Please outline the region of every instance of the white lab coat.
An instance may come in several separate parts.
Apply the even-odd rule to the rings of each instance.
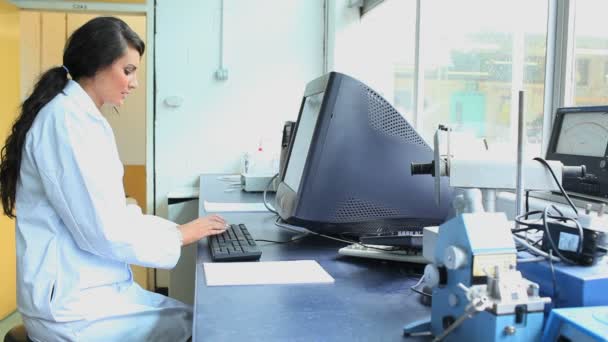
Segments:
[[[143,215],[137,206],[127,205],[122,181],[123,168],[118,155],[112,130],[91,99],[78,83],[70,80],[65,89],[40,111],[26,136],[16,196],[18,306],[30,338],[37,341],[183,341],[191,336],[192,309],[179,301],[144,290],[134,282],[129,264],[162,268],[172,268],[180,257],[181,246],[175,223],[155,216]]]

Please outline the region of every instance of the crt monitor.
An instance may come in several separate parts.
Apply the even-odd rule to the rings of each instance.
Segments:
[[[287,223],[320,233],[333,235],[346,234],[357,236],[404,230],[420,230],[425,226],[438,225],[446,220],[451,206],[452,192],[448,187],[446,179],[441,181],[441,206],[435,203],[433,177],[417,177],[410,174],[410,163],[433,159],[433,150],[391,105],[377,93],[361,82],[345,74],[331,72],[307,83],[294,133],[291,140],[287,160],[281,173],[280,180],[275,199],[276,208],[281,219]]]

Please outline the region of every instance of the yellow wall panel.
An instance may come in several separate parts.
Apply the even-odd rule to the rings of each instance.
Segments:
[[[2,49],[0,56],[0,75],[2,75],[2,82],[0,82],[0,140],[3,147],[8,131],[17,114],[20,97],[19,74],[19,12],[15,6],[8,4],[6,0],[0,0],[0,45]],[[2,284],[0,288],[0,319],[4,318],[16,309],[16,265],[15,242],[15,231],[14,222],[3,215],[0,218],[0,280]]]
[[[126,195],[135,199],[145,213],[146,195],[146,174],[145,165],[125,165],[125,170],[123,180]],[[153,290],[151,285],[148,281],[148,269],[141,266],[131,265],[135,281],[141,286],[146,289]]]
[[[125,170],[123,180],[126,195],[135,199],[140,207],[145,208],[146,200],[146,172],[145,165],[125,165]]]
[[[63,51],[66,40],[66,13],[52,12],[41,12],[41,32],[43,32],[40,48],[41,52],[41,71],[44,72],[53,67],[61,66],[63,63]]]
[[[41,67],[40,63],[41,55],[41,13],[30,11],[20,11],[20,39],[21,37],[20,51],[21,77],[20,75],[21,102],[31,94],[35,83],[41,72]]]
[[[100,0],[102,1],[96,0],[81,0],[78,2],[91,2],[110,3],[118,3],[137,4],[145,4],[146,2],[146,0]]]
[[[148,272],[150,269],[140,266],[134,265],[130,265],[133,273],[134,280],[143,288],[149,290],[153,290],[148,282]]]

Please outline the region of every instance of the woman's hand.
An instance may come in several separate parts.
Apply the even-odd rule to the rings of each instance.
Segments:
[[[195,242],[205,237],[222,233],[227,229],[227,223],[223,218],[217,215],[211,215],[199,218],[185,224],[178,226],[178,228],[181,232],[183,240],[182,244],[185,246]]]

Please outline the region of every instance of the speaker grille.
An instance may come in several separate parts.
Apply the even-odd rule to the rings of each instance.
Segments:
[[[369,117],[371,127],[383,134],[390,136],[398,137],[405,140],[410,143],[426,146],[424,141],[409,124],[406,119],[397,112],[390,103],[389,103],[378,94],[370,88],[364,87],[367,96],[370,116]]]
[[[350,198],[336,206],[335,222],[341,223],[348,222],[354,222],[364,220],[368,220],[371,218],[377,219],[390,218],[399,216],[398,209],[380,207],[370,202],[354,198]]]

